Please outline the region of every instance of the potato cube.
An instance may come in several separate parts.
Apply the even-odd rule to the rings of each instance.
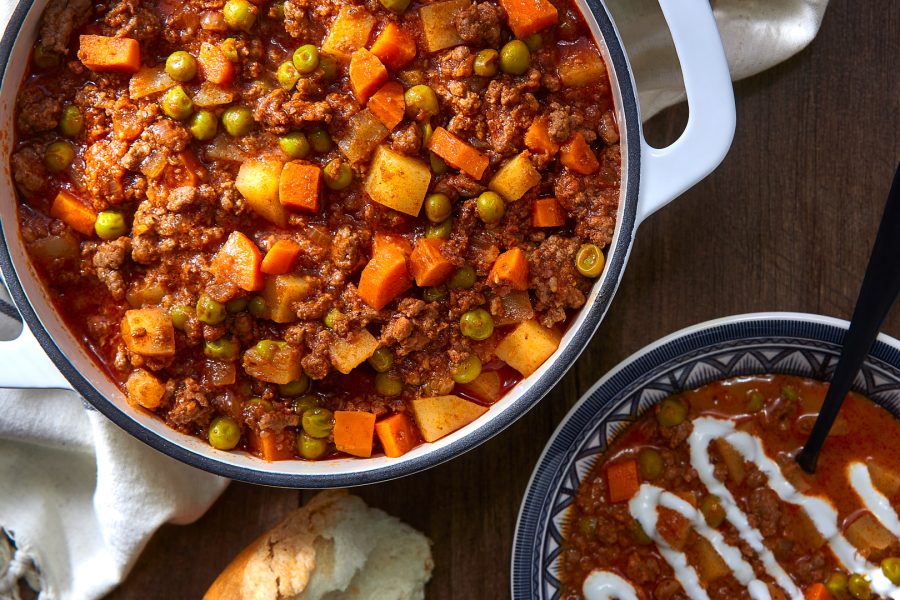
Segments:
[[[292,305],[296,302],[306,299],[312,291],[311,285],[307,277],[296,275],[279,275],[272,277],[268,277],[261,295],[266,303],[266,309],[268,318],[277,323],[287,323],[295,321],[297,317]]]
[[[427,52],[434,52],[464,43],[453,23],[453,17],[471,4],[471,0],[448,0],[423,6],[419,9]]]
[[[506,200],[510,202],[517,201],[529,190],[541,182],[541,176],[530,161],[530,155],[528,151],[523,151],[517,156],[503,164],[488,184],[489,188],[502,196]]]
[[[367,160],[378,145],[386,139],[390,133],[381,121],[368,109],[363,109],[350,118],[345,135],[336,144],[349,161],[354,163]]]
[[[280,177],[283,166],[280,160],[269,158],[247,160],[242,163],[235,181],[235,188],[244,196],[251,208],[261,216],[278,225],[285,226],[287,222],[285,210],[279,200],[279,187]]]
[[[429,187],[431,176],[430,168],[422,161],[397,153],[384,146],[379,146],[375,152],[365,184],[365,190],[374,201],[400,212],[413,216],[417,216]]]
[[[606,74],[606,66],[597,48],[593,42],[585,38],[581,38],[573,44],[559,44],[559,55],[558,72],[560,79],[564,85],[574,87],[586,86],[601,81]]]
[[[702,581],[707,582],[713,582],[732,573],[730,569],[710,542],[700,536],[692,546],[690,553],[695,555]]]
[[[464,384],[459,384],[458,387],[467,394],[471,395],[484,402],[492,404],[500,399],[503,395],[502,382],[498,371],[484,371],[471,382]]]
[[[875,487],[890,500],[900,495],[900,473],[894,468],[884,466],[876,462],[867,462],[871,479]]]
[[[487,412],[488,408],[453,395],[417,398],[412,401],[412,409],[415,420],[425,441],[433,442],[465,426]]]
[[[348,62],[353,52],[358,49],[366,46],[371,32],[376,23],[376,19],[362,7],[352,6],[345,6],[332,23],[328,33],[323,42],[321,49],[323,53],[331,55],[343,61]]]
[[[869,512],[865,512],[848,526],[844,533],[847,539],[859,552],[862,556],[867,557],[877,551],[883,550],[894,542],[894,536]]]
[[[244,352],[242,364],[246,373],[251,376],[262,381],[278,384],[286,384],[300,378],[302,371],[301,361],[303,357],[301,349],[283,341],[263,340],[256,345]]]
[[[378,341],[368,330],[363,329],[358,332],[354,332],[349,339],[337,339],[329,349],[331,362],[336,369],[343,374],[347,374],[371,356],[378,347]]]
[[[561,337],[556,331],[544,327],[534,320],[529,320],[521,323],[499,343],[495,351],[496,356],[518,371],[524,376],[528,376],[536,370],[555,352],[559,345]]]
[[[164,358],[173,356],[175,352],[174,328],[170,316],[160,308],[142,308],[144,309],[127,310],[121,324],[121,330],[123,341],[130,352],[146,357]]]
[[[127,395],[130,403],[151,410],[158,408],[165,393],[165,385],[158,380],[154,375],[143,369],[136,369],[131,374],[126,383]]]

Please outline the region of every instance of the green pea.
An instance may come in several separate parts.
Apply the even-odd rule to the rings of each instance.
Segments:
[[[169,312],[174,328],[184,332],[191,317],[193,311],[191,307],[186,305],[176,305],[171,307]]]
[[[278,386],[279,392],[282,396],[291,397],[296,397],[307,393],[310,387],[310,379],[305,373],[301,373],[299,378],[286,384],[281,384]]]
[[[284,20],[284,2],[277,2],[272,5],[270,15],[279,20]]]
[[[199,141],[207,141],[212,139],[216,135],[218,128],[218,124],[216,116],[210,110],[201,110],[193,115],[189,123],[188,127],[193,137]]]
[[[375,389],[378,394],[383,396],[390,397],[400,394],[403,388],[403,382],[398,378],[385,373],[378,373],[375,378]]]
[[[124,217],[121,212],[108,210],[99,213],[96,218],[94,228],[97,235],[104,240],[114,240],[126,234],[128,230]]]
[[[837,598],[844,598],[847,592],[848,584],[848,577],[842,572],[836,571],[829,576],[825,583],[825,587]]]
[[[338,66],[337,62],[334,58],[327,56],[321,56],[319,59],[319,70],[321,73],[322,79],[327,82],[335,80],[338,74]]]
[[[238,62],[239,58],[237,46],[237,40],[234,38],[226,38],[219,46],[220,51],[223,53],[227,60],[234,63]]]
[[[468,311],[461,316],[460,321],[460,328],[463,335],[473,340],[480,341],[487,339],[492,335],[494,327],[493,321],[491,315],[485,310],[480,308]]]
[[[59,125],[59,131],[64,135],[70,137],[75,137],[82,131],[83,125],[83,117],[81,112],[75,105],[69,105],[63,108],[60,118]]]
[[[160,100],[160,105],[166,115],[171,118],[177,120],[183,120],[189,117],[193,111],[193,103],[191,99],[184,90],[182,86],[178,85],[166,91]]]
[[[57,141],[48,145],[45,151],[44,159],[44,163],[48,170],[54,173],[59,173],[67,169],[73,161],[75,156],[75,152],[73,147],[68,141]]]
[[[420,84],[407,89],[404,95],[407,117],[414,120],[423,121],[437,114],[439,110],[439,106],[437,96],[432,88],[424,84]]]
[[[595,533],[597,528],[598,522],[597,518],[593,517],[581,517],[578,521],[577,526],[580,533],[586,537],[592,537]]]
[[[474,286],[476,279],[476,274],[474,268],[468,265],[465,265],[455,271],[448,281],[448,287],[451,289],[468,289]]]
[[[236,359],[240,351],[240,346],[238,342],[232,338],[228,337],[222,337],[217,340],[211,341],[206,341],[204,345],[204,354],[209,358],[225,360],[232,360]]]
[[[421,125],[422,137],[422,149],[425,150],[433,134],[433,127],[430,122],[431,121],[427,121]]]
[[[323,129],[319,128],[312,131],[308,134],[308,140],[312,148],[316,153],[323,154],[329,152],[332,148],[332,141],[330,135]]]
[[[664,462],[662,456],[657,450],[650,448],[643,448],[638,454],[638,464],[641,475],[644,479],[649,480],[656,479],[662,475],[664,470]]]
[[[325,326],[330,329],[334,329],[337,322],[344,315],[340,310],[336,308],[332,308],[326,315],[323,320]]]
[[[427,287],[423,289],[423,299],[427,302],[434,302],[439,301],[447,297],[447,292],[446,288],[442,286],[436,287]]]
[[[848,590],[851,595],[858,600],[869,600],[872,596],[870,583],[864,575],[854,573],[849,576],[848,581]]]
[[[230,450],[236,447],[240,441],[241,433],[240,427],[233,419],[223,416],[219,416],[212,421],[209,428],[208,435],[209,443],[215,448],[221,450]]]
[[[493,49],[483,49],[476,54],[474,62],[474,71],[476,75],[483,77],[492,77],[496,75],[498,71],[499,57],[499,53]]]
[[[311,73],[317,69],[319,65],[319,58],[318,49],[313,44],[308,44],[298,47],[293,54],[292,59],[293,65],[300,73],[307,74]]]
[[[314,396],[308,395],[304,395],[294,400],[293,406],[295,413],[301,416],[308,410],[319,407],[319,400]]]
[[[257,397],[253,397],[248,402],[248,406],[259,407],[265,412],[270,412],[274,410],[274,405],[270,401]]]
[[[453,371],[451,375],[453,380],[457,383],[462,384],[469,383],[478,377],[482,371],[482,364],[480,359],[475,353],[470,353],[466,358],[461,361]]]
[[[429,238],[449,239],[452,231],[452,219],[448,219],[440,223],[434,223],[430,224],[426,227],[425,236]]]
[[[485,224],[496,224],[502,219],[505,213],[505,204],[500,195],[492,191],[485,191],[479,195],[476,201],[476,210],[479,217]]]
[[[404,12],[408,7],[410,3],[410,0],[380,0],[380,2],[384,8],[398,14]]]
[[[367,362],[377,373],[383,373],[389,370],[393,366],[394,360],[393,354],[389,348],[385,347],[379,347],[369,358]]]
[[[656,416],[659,423],[665,427],[674,427],[681,424],[687,417],[688,410],[686,405],[679,399],[670,397],[663,400],[660,404]]]
[[[168,75],[176,81],[185,82],[192,80],[197,75],[197,61],[192,55],[185,51],[176,51],[169,55],[165,64],[165,69]]]
[[[226,311],[230,314],[236,314],[245,311],[247,307],[248,303],[248,299],[245,297],[240,297],[229,300],[225,305]]]
[[[881,564],[881,568],[885,576],[895,585],[900,586],[900,558],[896,557],[889,557],[882,560]]]
[[[334,424],[333,414],[330,410],[320,407],[316,407],[306,410],[303,414],[301,421],[302,429],[309,435],[316,438],[325,438],[329,436],[333,430]]]
[[[299,72],[292,62],[283,62],[278,68],[276,72],[276,78],[280,86],[286,91],[291,90],[296,84],[300,77],[300,73]]]
[[[701,501],[699,509],[703,515],[706,522],[711,528],[717,528],[725,521],[726,514],[719,498],[714,495],[706,495]]]
[[[637,520],[633,520],[631,525],[631,529],[632,535],[636,543],[643,546],[649,545],[652,543],[652,539],[649,537],[640,524]]]
[[[448,167],[445,161],[433,152],[429,152],[429,160],[431,169],[436,175],[440,175],[446,173],[448,169]]]
[[[530,52],[535,52],[541,48],[543,44],[543,39],[541,33],[535,33],[528,36],[522,40],[528,48]]]
[[[226,317],[226,313],[225,306],[221,303],[211,298],[205,293],[200,295],[195,309],[197,317],[201,322],[212,325],[218,324],[224,321]]]
[[[254,124],[253,116],[251,110],[245,106],[238,105],[230,107],[223,112],[221,119],[227,133],[234,137],[243,136],[250,132]]]
[[[576,267],[579,272],[586,277],[592,278],[596,278],[602,273],[605,263],[605,258],[600,248],[594,244],[588,243],[582,245],[579,249],[576,255]]]
[[[796,401],[798,397],[798,391],[794,386],[790,385],[784,385],[781,389],[781,394],[786,400],[791,401]]]
[[[49,51],[44,48],[42,44],[39,43],[35,45],[33,52],[33,60],[36,66],[42,69],[51,69],[58,66],[61,61],[61,57],[55,53]]]
[[[759,412],[764,406],[764,397],[762,393],[758,391],[754,390],[749,394],[748,399],[746,404],[746,408],[747,412],[752,413]]]
[[[257,342],[257,343],[254,347],[255,351],[266,360],[272,360],[279,349],[284,346],[285,342],[276,340],[265,339]]]
[[[309,153],[310,149],[310,145],[306,137],[302,132],[296,131],[287,134],[279,138],[279,146],[283,152],[293,159],[304,159]]]
[[[428,195],[425,199],[424,204],[425,212],[427,219],[433,223],[440,223],[445,221],[452,215],[452,205],[448,195],[441,193],[434,193]]]
[[[233,30],[249,31],[257,19],[257,9],[246,0],[228,0],[223,7],[223,12],[227,26]]]
[[[297,437],[297,447],[299,455],[308,460],[313,460],[321,458],[327,451],[328,445],[326,440],[313,437],[302,431]]]
[[[348,188],[353,180],[353,172],[349,165],[339,159],[333,159],[323,168],[323,177],[325,185],[332,190],[339,191]]]
[[[522,40],[511,40],[502,47],[500,53],[500,69],[505,73],[515,75],[520,75],[524,73],[528,70],[530,63],[530,52],[527,45]]]
[[[256,318],[265,318],[267,308],[265,300],[259,296],[254,296],[249,301],[248,306],[248,310],[251,315]]]

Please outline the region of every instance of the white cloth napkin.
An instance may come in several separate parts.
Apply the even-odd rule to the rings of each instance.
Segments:
[[[227,481],[192,469],[147,448],[88,407],[72,391],[0,390],[0,525],[15,541],[16,549],[9,547],[0,534],[0,598],[17,598],[16,579],[23,579],[40,592],[41,600],[100,598],[123,580],[153,532],[164,523],[187,523],[199,517],[225,488]],[[734,79],[758,73],[800,51],[816,36],[828,0],[712,0]],[[680,72],[670,37],[655,0],[608,0],[634,67],[644,119],[684,98]],[[14,322],[0,314],[0,339],[13,338]],[[12,10],[11,0],[0,0],[0,23],[6,23]]]

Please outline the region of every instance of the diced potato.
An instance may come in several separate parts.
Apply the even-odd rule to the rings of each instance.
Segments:
[[[412,409],[415,420],[425,441],[433,442],[465,426],[487,412],[488,408],[453,395],[418,398],[412,400]]]
[[[130,352],[146,357],[157,357],[162,358],[174,356],[175,350],[174,328],[170,316],[160,308],[142,308],[144,309],[127,310],[121,324],[121,330],[123,341]]]
[[[366,46],[371,32],[377,20],[367,11],[363,8],[355,6],[348,6],[343,8],[332,23],[328,33],[322,44],[321,49],[323,53],[331,55],[348,63],[353,52],[358,49]]]
[[[470,395],[474,396],[478,399],[491,404],[499,400],[502,395],[502,382],[498,371],[484,371],[471,382],[464,384],[458,384],[459,389]]]
[[[150,305],[156,305],[160,302],[167,292],[166,288],[159,282],[155,281],[146,281],[131,286],[126,293],[126,300],[132,308],[139,308]]]
[[[558,348],[561,338],[556,331],[544,327],[534,320],[529,320],[521,323],[498,344],[495,353],[499,358],[518,371],[524,376],[528,376],[540,367]]]
[[[246,373],[252,377],[266,382],[278,384],[286,384],[299,379],[302,373],[301,361],[303,357],[301,350],[297,347],[283,342],[275,342],[275,349],[271,356],[266,356],[259,351],[258,346],[254,346],[244,352],[242,364]]]
[[[296,275],[279,275],[267,277],[265,286],[261,294],[266,303],[266,309],[268,318],[277,323],[287,323],[295,321],[297,317],[296,312],[291,306],[296,302],[306,299],[313,290],[307,277]]]
[[[218,360],[214,360],[210,359],[205,361],[204,378],[206,383],[215,387],[222,387],[234,384],[236,380],[236,367],[234,361]]]
[[[811,519],[801,510],[791,517],[788,527],[792,530],[792,538],[798,542],[805,548],[816,550],[820,548],[826,543],[825,539],[815,526]]]
[[[153,67],[142,67],[138,72],[131,76],[129,83],[129,97],[133,100],[137,100],[146,96],[164,91],[174,86],[176,83],[166,72],[163,64]]]
[[[589,85],[600,81],[606,74],[606,66],[597,48],[593,42],[585,38],[582,38],[573,43],[563,43],[559,45],[559,54],[558,75],[565,86],[578,87]]]
[[[228,104],[234,100],[234,93],[232,90],[207,81],[202,83],[197,92],[192,99],[195,105],[202,108],[208,108]]]
[[[279,160],[268,158],[246,160],[248,161],[242,163],[235,181],[235,187],[244,196],[251,208],[261,216],[278,225],[286,226],[286,214],[285,210],[279,201],[279,182],[283,164]]]
[[[365,190],[374,201],[400,212],[413,216],[418,215],[430,184],[431,174],[430,168],[424,162],[398,153],[384,146],[380,146],[376,149],[365,185]]]
[[[358,332],[354,332],[349,339],[338,338],[329,349],[330,358],[333,365],[340,373],[347,374],[371,356],[378,347],[378,341],[368,330],[363,329]]]
[[[701,580],[708,583],[729,575],[731,571],[720,555],[716,551],[710,542],[704,538],[698,537],[692,548],[693,553],[695,554]]]
[[[368,109],[364,109],[350,118],[345,136],[336,142],[341,151],[349,161],[354,163],[367,160],[378,145],[386,139],[390,133],[381,121]]]
[[[151,410],[158,408],[165,393],[165,385],[161,382],[151,373],[143,369],[136,369],[131,374],[126,383],[127,395],[130,403]]]
[[[744,480],[746,473],[743,457],[728,442],[720,438],[713,441],[715,446],[722,458],[728,472],[730,478],[734,483],[739,484]]]
[[[880,491],[889,499],[896,498],[900,492],[900,472],[892,468],[881,465],[876,462],[868,462],[867,464],[871,478],[875,487]]]
[[[861,555],[867,557],[877,550],[885,550],[894,540],[894,536],[883,526],[879,523],[871,513],[865,512],[845,529],[845,536],[850,543],[857,548]]]
[[[453,16],[471,4],[471,0],[447,0],[423,6],[419,10],[427,52],[434,52],[464,43],[453,23]]]
[[[660,507],[658,511],[657,530],[660,536],[673,548],[679,551],[683,550],[688,540],[692,528],[691,523],[684,516],[677,512],[666,507]]]
[[[489,183],[488,187],[502,196],[506,200],[510,202],[518,200],[529,190],[541,182],[541,176],[532,164],[530,160],[528,151],[524,151],[501,166]]]

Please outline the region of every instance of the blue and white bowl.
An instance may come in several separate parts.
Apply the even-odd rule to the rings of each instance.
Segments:
[[[615,436],[656,403],[674,393],[732,377],[769,374],[787,374],[828,381],[835,366],[848,325],[846,321],[815,315],[788,313],[761,313],[730,317],[700,324],[670,335],[627,358],[593,386],[567,414],[547,444],[533,472],[521,507],[514,537],[511,571],[512,597],[516,600],[552,600],[560,597],[559,572],[562,532],[579,485]],[[855,389],[900,417],[900,341],[880,335],[853,384]]]

